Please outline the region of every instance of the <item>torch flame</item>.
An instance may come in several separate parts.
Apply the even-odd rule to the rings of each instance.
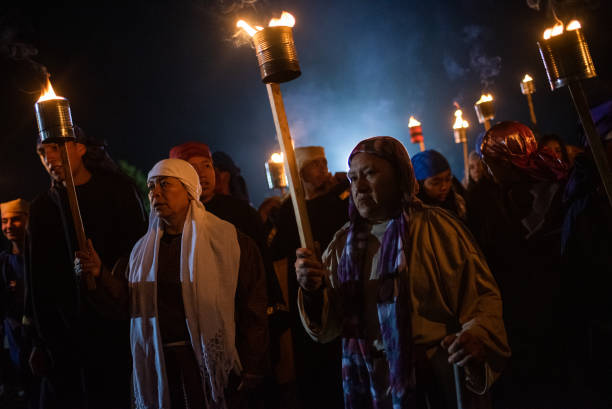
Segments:
[[[491,94],[482,94],[480,98],[476,103],[477,104],[483,103],[484,102],[488,102],[493,100],[493,98]]]
[[[528,82],[533,80],[533,79],[529,74],[525,74],[525,76],[522,81],[524,83]]]
[[[283,163],[284,158],[283,157],[283,153],[273,153],[271,156],[270,161],[274,163]]]
[[[468,128],[469,125],[467,121],[462,118],[462,111],[461,109],[457,109],[454,114],[456,118],[455,122],[452,129]]]
[[[557,36],[563,33],[564,29],[563,24],[558,24],[551,28],[547,28],[544,32],[543,37],[546,41],[552,37]],[[579,25],[577,21],[575,22]],[[573,22],[569,24],[571,24],[574,22],[572,21]],[[579,28],[581,27],[576,27]],[[575,29],[577,28],[572,28]]]
[[[418,121],[412,116],[410,116],[408,126],[409,128],[419,126],[422,124]]]
[[[548,28],[544,31],[543,38],[546,40],[550,39],[552,35],[552,29],[550,28]]]
[[[294,27],[295,23],[295,19],[289,12],[283,11],[279,19],[275,18],[271,19],[268,26],[271,27],[281,26]],[[241,28],[246,32],[252,37],[259,31],[263,30],[264,28],[260,26],[255,26],[255,29],[244,20],[239,20],[236,25],[236,27]]]
[[[577,20],[573,20],[566,26],[566,29],[567,31],[571,31],[576,30],[581,28],[581,25],[579,21]]]
[[[254,28],[250,26],[247,22],[243,20],[239,20],[236,25],[239,28],[241,28],[248,33],[251,37],[258,31],[264,29],[258,26],[257,25],[257,29]]]
[[[281,26],[294,27],[295,23],[295,18],[289,13],[285,11],[283,11],[279,20],[275,18],[271,19],[268,26],[270,27]]]
[[[51,84],[50,80],[47,78],[47,83],[46,87],[41,94],[40,99],[36,102],[41,102],[49,100],[59,99],[63,99],[65,98],[56,95]]]

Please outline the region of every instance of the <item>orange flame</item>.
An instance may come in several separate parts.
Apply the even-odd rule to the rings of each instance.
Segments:
[[[467,121],[462,118],[462,111],[461,109],[457,109],[454,114],[456,118],[453,128],[454,129],[468,128],[469,124]]]
[[[284,160],[283,153],[273,153],[270,158],[270,161],[273,163],[283,163]]]
[[[543,38],[546,40],[550,39],[552,37],[557,36],[563,33],[564,29],[563,24],[558,23],[554,27],[546,29],[543,34]]]
[[[491,94],[482,94],[480,98],[476,103],[477,104],[483,103],[484,102],[488,102],[493,100],[493,98]]]
[[[577,20],[572,20],[566,27],[566,31],[573,31],[581,28],[581,25],[579,21]]]
[[[533,79],[529,74],[525,74],[525,76],[522,81],[524,83],[531,81],[533,81]]]
[[[418,121],[412,116],[410,116],[408,126],[409,128],[419,126],[422,124]]]
[[[283,11],[280,18],[272,18],[269,23],[267,27],[274,27],[281,26],[294,27],[296,21],[294,17],[290,13]],[[263,30],[264,28],[260,26],[255,26],[255,29],[244,20],[239,20],[236,25],[236,27],[241,28],[251,36],[255,35],[259,31]]]
[[[275,18],[271,19],[268,26],[270,27],[281,26],[294,27],[295,23],[295,18],[289,13],[285,11],[283,11],[279,20]]]
[[[56,95],[51,84],[50,80],[47,77],[47,83],[46,87],[41,94],[41,95],[37,102],[41,102],[49,100],[60,99],[64,99],[63,97],[59,96]]]

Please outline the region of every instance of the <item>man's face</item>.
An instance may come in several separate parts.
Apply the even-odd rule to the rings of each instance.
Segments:
[[[562,149],[561,146],[558,141],[554,140],[549,140],[545,145],[545,147],[549,149],[559,161],[563,159]]]
[[[327,160],[324,158],[320,158],[308,162],[301,170],[300,174],[304,182],[308,183],[315,189],[319,188],[325,184],[329,178],[329,173],[327,165]]]
[[[212,161],[210,158],[202,156],[194,156],[187,160],[194,168],[199,176],[200,182],[202,188],[201,199],[203,202],[207,202],[214,196],[215,184],[215,173]]]
[[[65,177],[65,173],[62,161],[60,149],[59,145],[54,143],[39,143],[37,146],[37,152],[43,165],[49,174],[55,181],[60,182],[64,181]],[[80,143],[66,142],[66,145],[69,159],[73,174],[83,166],[82,158],[86,151],[86,147]]]
[[[451,170],[449,169],[445,171],[428,178],[423,183],[425,194],[431,198],[439,202],[444,202],[448,195],[452,186],[452,177]]]
[[[159,218],[166,221],[170,220],[186,212],[190,201],[189,195],[186,189],[179,179],[173,177],[159,176],[151,178],[148,182],[148,195],[150,202],[152,211],[155,211]]]
[[[358,211],[361,216],[373,222],[387,220],[392,217],[400,208],[401,204],[401,194],[392,165],[386,160],[374,155],[366,153],[357,153],[351,160],[348,175],[351,182],[351,192],[353,200]]]
[[[15,241],[20,242],[24,240],[27,223],[27,217],[24,213],[10,212],[6,212],[1,215],[1,224],[2,232],[6,238],[10,241]]]

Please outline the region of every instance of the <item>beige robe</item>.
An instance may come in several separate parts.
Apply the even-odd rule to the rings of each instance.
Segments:
[[[443,209],[423,205],[422,209],[418,209],[413,212],[408,235],[408,268],[401,285],[406,285],[412,307],[412,328],[414,343],[424,347],[435,376],[445,378],[442,382],[448,394],[453,395],[453,384],[451,367],[446,360],[449,355],[439,346],[442,339],[460,328],[475,335],[484,343],[486,350],[486,362],[479,377],[483,382],[476,382],[470,376],[465,379],[467,388],[480,395],[486,393],[501,371],[510,353],[502,317],[502,303],[499,290],[482,254],[471,235],[460,221]],[[337,275],[338,266],[346,245],[349,227],[348,223],[339,230],[323,255],[323,263],[330,273],[324,291],[322,316],[312,321],[307,313],[301,288],[298,298],[298,306],[305,330],[316,341],[327,342],[341,335],[342,311],[343,301],[336,290],[340,285]],[[368,335],[367,341],[380,351],[380,332],[376,308],[376,282],[380,247],[387,223],[372,226],[368,242],[365,271],[369,272],[369,280],[364,282],[365,324]],[[382,369],[380,375],[386,376],[387,369]]]

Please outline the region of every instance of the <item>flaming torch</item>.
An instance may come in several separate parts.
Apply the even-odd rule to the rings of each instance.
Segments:
[[[484,124],[485,130],[489,130],[491,126],[490,121],[494,118],[495,114],[495,110],[494,105],[493,98],[491,94],[482,94],[479,100],[475,103],[474,107],[478,118],[479,123]]]
[[[535,127],[537,125],[534,107],[532,98],[532,94],[535,93],[535,86],[533,78],[526,73],[520,84],[521,92],[526,96],[530,113],[531,121]]]
[[[265,164],[266,173],[268,184],[270,189],[279,189],[283,196],[288,184],[284,166],[283,153],[273,153],[270,158]]]
[[[467,141],[467,129],[469,126],[468,122],[462,118],[462,110],[458,108],[454,113],[455,117],[455,121],[453,125],[453,130],[455,142],[456,144],[463,143],[464,168],[465,176],[467,178],[469,175],[468,152]]]
[[[581,29],[580,21],[574,20],[565,26],[560,22],[553,27],[546,29],[543,34],[543,38],[538,44],[542,61],[545,67],[550,86],[553,91],[567,85],[586,135],[591,151],[610,203],[612,206],[612,173],[601,141],[590,113],[587,99],[580,80],[596,77],[597,76],[587,43]]]
[[[39,99],[35,104],[35,111],[41,142],[44,144],[54,143],[59,146],[61,154],[61,158],[65,176],[65,184],[74,227],[78,244],[79,250],[84,251],[88,250],[87,242],[75,189],[71,166],[68,154],[66,143],[72,141],[76,141],[69,102],[66,98],[56,95],[49,80],[47,78],[47,86]],[[86,275],[86,283],[89,290],[94,290],[96,287],[94,276]]]
[[[266,85],[277,134],[282,153],[287,162],[289,186],[293,204],[302,247],[315,250],[314,242],[307,211],[304,191],[299,175],[289,127],[279,84],[293,80],[301,74],[292,32],[292,28],[295,24],[295,18],[289,13],[283,12],[280,19],[273,18],[265,29],[256,25],[255,29],[243,20],[237,21],[237,27],[241,28],[250,35],[253,41],[260,70],[262,80]]]
[[[422,131],[421,123],[412,116],[410,116],[408,125],[410,134],[411,143],[415,144],[418,143],[420,148],[421,152],[425,150],[424,137]]]

